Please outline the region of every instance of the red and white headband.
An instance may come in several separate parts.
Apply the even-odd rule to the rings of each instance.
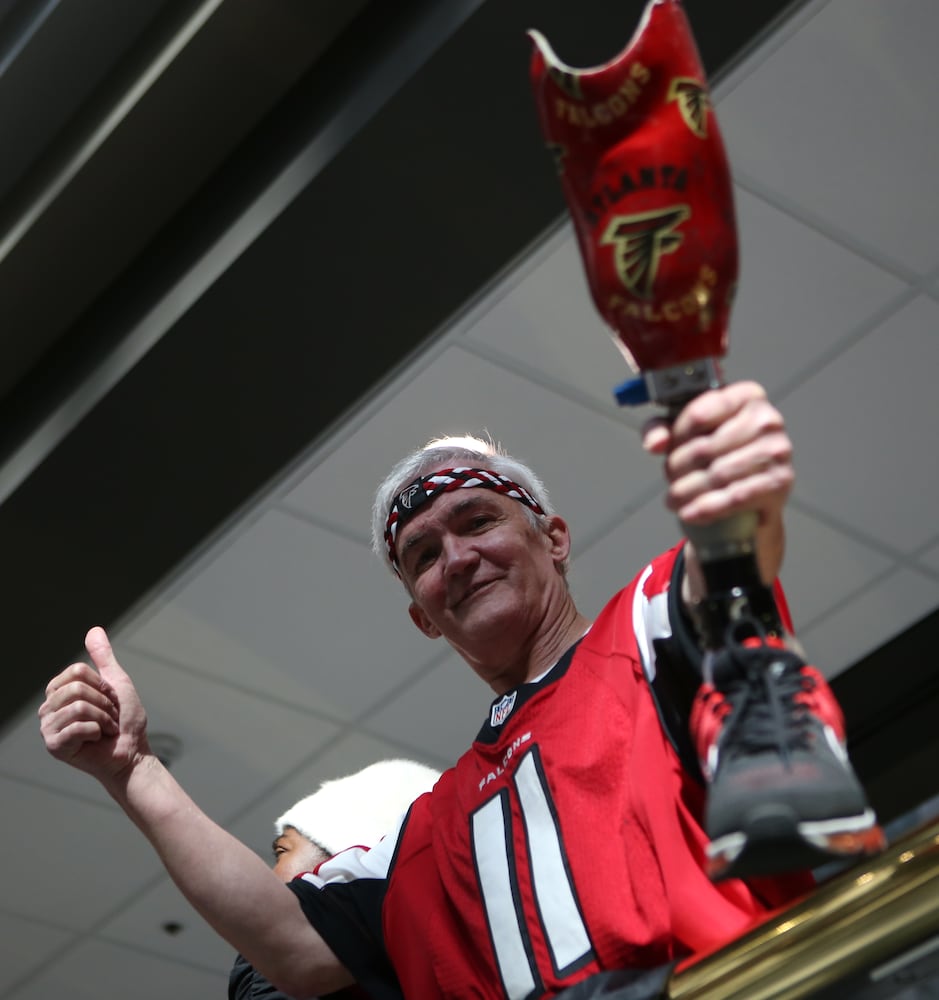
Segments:
[[[440,494],[462,488],[481,488],[490,489],[519,501],[541,516],[545,513],[542,507],[527,490],[507,477],[489,470],[464,467],[443,469],[415,480],[396,495],[391,505],[386,523],[384,536],[390,562],[396,574],[400,575],[396,546],[396,538],[399,528],[414,516],[421,506]]]

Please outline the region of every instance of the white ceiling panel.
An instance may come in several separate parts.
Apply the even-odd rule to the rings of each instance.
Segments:
[[[765,384],[771,396],[844,346],[847,341],[908,288],[904,283],[795,218],[738,186],[736,192],[741,261],[739,290],[732,316],[726,371],[728,378],[755,378]]]
[[[19,780],[28,781],[40,787],[64,792],[78,799],[84,799],[114,808],[112,800],[96,781],[76,770],[64,767],[45,751],[39,731],[37,712],[40,703],[38,699],[19,715],[16,720],[5,729],[3,739],[0,743],[0,774]]]
[[[917,554],[917,563],[926,567],[939,574],[939,540],[929,546],[921,553]]]
[[[610,418],[567,399],[453,345],[420,372],[303,481],[286,497],[289,505],[360,535],[370,522],[371,499],[378,481],[400,457],[439,434],[489,433],[543,476],[556,507],[575,521],[575,539],[608,520],[613,513],[640,494],[660,473],[657,463],[644,455],[637,434],[617,420],[614,407]]]
[[[797,458],[797,494],[804,503],[864,534],[875,544],[887,546],[899,553],[909,553],[936,536],[936,491],[910,487],[924,462],[935,469],[935,444],[939,420],[935,399],[936,374],[939,370],[939,302],[920,296],[844,353],[837,363],[825,366],[787,397],[784,407]]]
[[[181,740],[181,756],[171,765],[175,776],[209,814],[222,822],[252,799],[286,768],[295,767],[336,735],[337,727],[284,704],[270,701],[181,669],[156,663],[148,656],[129,650],[118,652],[123,665],[132,676],[148,712],[150,734],[166,732]]]
[[[678,542],[680,534],[675,517],[663,507],[662,498],[658,495],[594,541],[590,547],[576,553],[572,560],[570,575],[571,590],[581,611],[591,619],[598,614],[611,596],[628,583],[655,556]]]
[[[413,746],[432,758],[452,763],[465,751],[476,736],[486,716],[493,694],[465,662],[454,654],[447,654],[438,640],[434,642],[443,658],[431,671],[385,706],[368,720],[369,729],[392,738],[406,734]]]
[[[935,40],[939,35],[939,6],[932,0],[896,0],[859,3],[855,0],[831,0],[810,5],[799,31],[768,58],[759,49],[736,77],[738,85],[723,92],[719,108],[721,126],[736,172],[763,185],[804,212],[867,245],[877,256],[918,274],[931,271],[939,261],[935,232],[939,226],[939,200],[932,196],[935,165],[939,160],[939,134],[932,126],[935,92]],[[902,190],[909,211],[898,211],[898,189]]]
[[[184,963],[217,975],[231,966],[235,953],[200,917],[168,877],[163,877],[156,884],[130,899],[124,908],[98,930],[98,937],[113,944],[129,946],[135,950],[164,956],[174,962]]]
[[[868,586],[894,565],[887,555],[848,536],[830,523],[824,523],[791,505],[787,513],[787,541],[784,568],[781,576],[795,627],[798,632],[810,627],[822,616]]]
[[[0,794],[5,820],[0,826],[0,856],[17,861],[3,870],[3,906],[6,913],[19,913],[31,919],[52,922],[46,892],[37,892],[37,876],[41,873],[43,883],[55,897],[54,923],[63,928],[84,930],[108,916],[130,892],[138,891],[161,871],[159,861],[142,838],[129,836],[128,821],[118,809],[49,792],[22,782],[0,777]],[[78,853],[62,849],[65,843],[85,845],[89,848]]]
[[[861,594],[853,596],[814,626],[798,633],[809,658],[829,678],[854,664],[869,652],[881,646],[939,606],[939,580],[907,569],[902,569],[883,577]]]
[[[22,978],[33,975],[46,964],[57,959],[72,937],[72,933],[50,926],[46,923],[27,919],[22,916],[0,912],[0,957],[6,982],[14,983]],[[36,883],[34,872],[34,888]]]
[[[547,383],[572,396],[588,398],[613,415],[630,416],[630,411],[619,411],[611,393],[616,384],[634,375],[615,345],[611,333],[593,306],[572,227],[565,223],[488,298],[480,316],[471,320],[464,336],[479,349],[489,351],[493,360],[503,359],[523,370],[536,371]]]
[[[224,996],[227,988],[228,968],[213,973],[170,961],[165,958],[94,941],[90,941],[69,954],[69,962],[52,964],[43,968],[16,993],[16,1000],[51,1000],[56,997],[71,1000],[100,1000],[104,997],[132,997],[136,1000],[166,1000],[170,998],[203,998]]]
[[[240,534],[178,592],[171,603],[133,632],[133,643],[139,646],[255,692],[341,719],[351,719],[384,699],[430,656],[415,629],[399,628],[402,597],[364,544],[348,540],[287,514],[273,510]],[[382,669],[376,669],[375,648],[379,638],[387,660]]]

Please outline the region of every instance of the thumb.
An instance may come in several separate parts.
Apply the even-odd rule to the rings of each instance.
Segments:
[[[85,647],[94,665],[103,679],[107,681],[113,681],[125,676],[124,672],[115,656],[106,631],[101,626],[95,626],[88,631],[85,638]]]
[[[666,452],[671,441],[671,423],[664,417],[657,416],[650,419],[644,424],[641,432],[643,449],[652,454],[662,454]]]

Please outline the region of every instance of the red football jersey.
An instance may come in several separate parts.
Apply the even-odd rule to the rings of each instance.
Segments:
[[[661,556],[608,604],[585,637],[540,681],[522,686],[495,701],[477,740],[430,792],[416,801],[398,831],[370,851],[353,849],[322,865],[316,879],[293,885],[306,912],[343,962],[376,997],[396,996],[395,974],[405,997],[522,1000],[551,995],[601,969],[654,966],[729,941],[768,909],[810,889],[811,880],[802,875],[761,881],[760,895],[739,880],[713,884],[704,873],[703,787],[683,764],[662,723],[651,683],[656,671],[655,642],[671,635],[668,591],[678,549]]]

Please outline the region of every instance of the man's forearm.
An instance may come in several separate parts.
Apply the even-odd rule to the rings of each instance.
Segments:
[[[204,814],[158,760],[151,755],[140,759],[122,777],[110,780],[105,787],[153,846],[174,882],[201,916],[268,979],[289,995],[300,998],[332,992],[353,982],[351,977],[304,916],[295,897],[258,856]]]

